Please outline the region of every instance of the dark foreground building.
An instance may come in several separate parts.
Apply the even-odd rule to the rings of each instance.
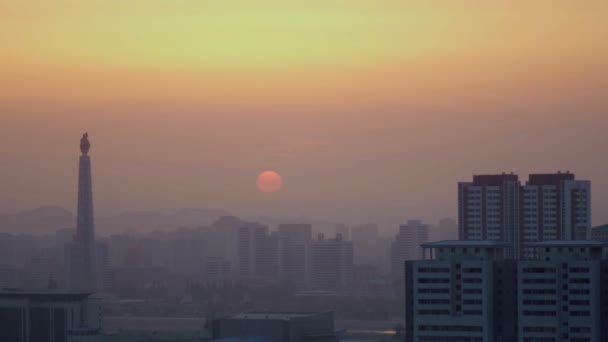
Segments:
[[[250,338],[255,337],[261,340],[272,342],[337,342],[338,339],[334,330],[334,321],[333,312],[313,313],[288,313],[266,312],[250,312],[226,317],[214,321],[213,328],[213,337],[217,339],[230,338]]]
[[[33,291],[9,290],[0,290],[0,341],[5,342],[95,342],[99,341],[102,321],[100,305],[94,300],[89,298],[90,293],[79,293],[51,290],[31,292]]]

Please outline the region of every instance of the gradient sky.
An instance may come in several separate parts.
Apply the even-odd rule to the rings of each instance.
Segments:
[[[528,173],[570,170],[580,178],[593,180],[593,224],[608,223],[608,0],[568,1],[436,1],[350,0],[268,1],[156,0],[22,1],[0,0],[0,214],[43,205],[58,205],[75,210],[78,141],[83,131],[90,132],[96,210],[102,216],[130,209],[221,208],[248,215],[257,214],[316,217],[352,221],[417,218],[432,220],[446,216],[456,217],[456,183],[477,173],[516,172],[526,180]],[[255,186],[257,173],[273,168],[283,175],[284,189],[277,194],[261,194]]]

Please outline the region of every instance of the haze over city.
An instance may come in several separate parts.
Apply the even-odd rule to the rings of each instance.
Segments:
[[[74,210],[77,174],[75,141],[84,130],[90,133],[94,143],[94,185],[96,216],[105,217],[127,210],[159,210],[167,213],[185,207],[220,209],[246,216],[304,217],[356,223],[417,218],[435,221],[443,217],[457,217],[456,182],[470,180],[472,174],[511,172],[521,174],[571,170],[581,179],[592,179],[594,208],[608,206],[608,164],[604,157],[608,124],[608,47],[607,2],[594,1],[497,1],[489,2],[367,1],[249,2],[89,1],[82,3],[63,1],[0,1],[0,166],[2,170],[0,212],[6,214],[50,204]],[[262,194],[256,186],[256,177],[264,170],[275,170],[284,178],[281,191]],[[593,224],[608,223],[606,210],[593,210]]]
[[[608,137],[608,0],[441,0],[220,0],[0,0],[0,342],[457,342],[608,341]]]

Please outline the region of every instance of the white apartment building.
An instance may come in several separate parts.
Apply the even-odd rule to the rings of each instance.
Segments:
[[[459,240],[497,240],[513,244],[513,251],[508,254],[520,258],[533,257],[534,249],[525,247],[531,243],[547,240],[584,240],[590,238],[591,222],[591,214],[590,181],[576,180],[574,174],[558,172],[554,174],[531,174],[526,184],[522,186],[517,175],[511,174],[485,175],[475,175],[472,182],[459,182]]]
[[[506,316],[499,320],[498,316],[504,314],[497,307],[498,300],[508,307],[508,297],[510,293],[495,293],[496,283],[505,283],[512,274],[506,271],[513,268],[513,261],[503,259],[504,255],[502,249],[510,247],[508,244],[497,241],[486,240],[482,241],[460,241],[456,240],[422,244],[423,248],[430,250],[432,259],[412,261],[406,261],[405,282],[406,312],[405,327],[407,341],[458,341],[465,342],[498,341],[495,336],[504,337],[505,342],[513,328],[514,321]]]
[[[522,342],[541,341],[601,341],[602,323],[602,262],[601,257],[604,244],[598,241],[575,240],[577,241],[546,241],[537,243],[531,246],[537,250],[537,259],[518,262],[518,340]]]
[[[539,242],[528,246],[536,250],[534,259],[523,260],[503,259],[504,254],[498,249],[510,247],[505,243],[489,240],[477,241],[442,241],[424,244],[424,248],[430,250],[430,259],[405,262],[405,321],[406,341],[466,341],[573,342],[604,342],[608,340],[608,260],[602,259],[603,251],[607,246],[604,242],[591,240],[556,240]]]
[[[534,242],[548,240],[585,240],[591,238],[590,182],[583,180],[575,180],[572,173],[558,173],[556,174],[540,174],[530,175],[529,180],[522,188],[522,245],[528,245]],[[524,248],[523,257],[527,258],[534,257],[535,248]]]

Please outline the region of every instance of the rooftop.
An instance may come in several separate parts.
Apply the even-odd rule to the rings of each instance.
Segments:
[[[64,300],[81,300],[88,297],[93,293],[83,292],[79,292],[69,291],[58,289],[30,290],[24,289],[6,288],[2,288],[0,291],[0,298],[23,298],[35,300],[63,299]]]
[[[431,242],[422,244],[421,247],[426,248],[442,248],[461,247],[459,248],[468,247],[493,248],[507,248],[511,247],[511,244],[505,242],[493,240],[443,240],[441,241]]]
[[[536,247],[608,247],[607,242],[596,240],[545,240],[547,241],[542,241],[530,244],[527,246]]]
[[[312,317],[322,314],[327,312],[266,312],[252,311],[238,314],[227,317],[229,319],[258,319],[281,320],[290,320],[295,318]]]

